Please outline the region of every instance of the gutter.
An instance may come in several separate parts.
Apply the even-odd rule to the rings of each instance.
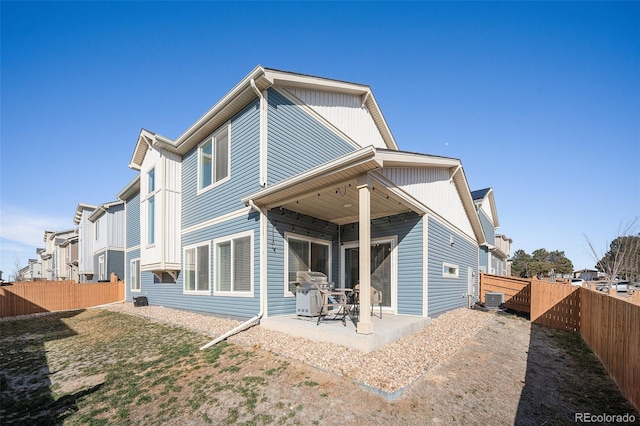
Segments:
[[[266,303],[266,274],[264,273],[266,268],[266,258],[263,256],[265,247],[264,240],[265,232],[261,232],[260,238],[260,281],[260,312],[255,316],[227,332],[201,347],[200,350],[206,349],[226,339],[231,336],[240,332],[254,325],[259,324],[260,320],[264,315]],[[261,231],[263,222],[266,226],[266,213],[256,206],[251,198],[248,202],[249,206],[254,210],[260,213],[261,217]],[[262,221],[263,218],[265,222]]]

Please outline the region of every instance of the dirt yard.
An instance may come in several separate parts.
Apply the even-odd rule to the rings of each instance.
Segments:
[[[197,348],[211,339],[207,336],[129,315],[95,309],[84,311],[48,315],[30,319],[0,322],[0,424],[288,424],[427,425],[432,424],[561,425],[574,423],[576,413],[633,415],[638,425],[640,416],[622,397],[599,363],[578,336],[534,326],[517,316],[494,314],[487,324],[448,360],[432,369],[405,390],[402,396],[392,402],[343,378],[257,348],[222,343],[206,351]]]

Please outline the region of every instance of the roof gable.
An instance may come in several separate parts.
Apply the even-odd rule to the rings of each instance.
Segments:
[[[492,188],[484,188],[486,189],[476,190],[471,193],[477,210],[483,210],[487,216],[491,219],[495,229],[499,227],[499,223],[496,205],[495,203],[494,192]]]
[[[361,98],[361,108],[366,110],[373,121],[386,148],[394,150],[398,149],[395,141],[369,86],[273,69],[263,67],[259,65],[246,76],[201,117],[182,133],[178,138],[174,140],[144,129],[140,132],[129,167],[139,171],[147,150],[151,146],[157,146],[182,155],[186,153],[257,97],[262,92],[270,87],[279,87],[335,93],[340,93]]]

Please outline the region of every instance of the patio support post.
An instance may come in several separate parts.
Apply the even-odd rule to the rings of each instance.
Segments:
[[[358,177],[357,182],[357,186],[359,197],[359,264],[360,302],[359,306],[360,310],[359,319],[357,329],[357,334],[373,334],[373,324],[371,318],[371,284],[370,280],[371,274],[370,265],[371,249],[371,207],[370,202],[371,192],[369,176],[365,174]]]

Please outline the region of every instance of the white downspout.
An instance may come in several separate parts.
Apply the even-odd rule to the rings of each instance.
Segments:
[[[264,252],[265,248],[265,235],[263,223],[266,225],[266,213],[256,206],[252,199],[247,202],[252,209],[260,213],[261,217],[260,236],[260,312],[255,316],[227,332],[201,347],[200,350],[206,349],[251,326],[258,324],[265,312],[266,298],[266,257]]]

